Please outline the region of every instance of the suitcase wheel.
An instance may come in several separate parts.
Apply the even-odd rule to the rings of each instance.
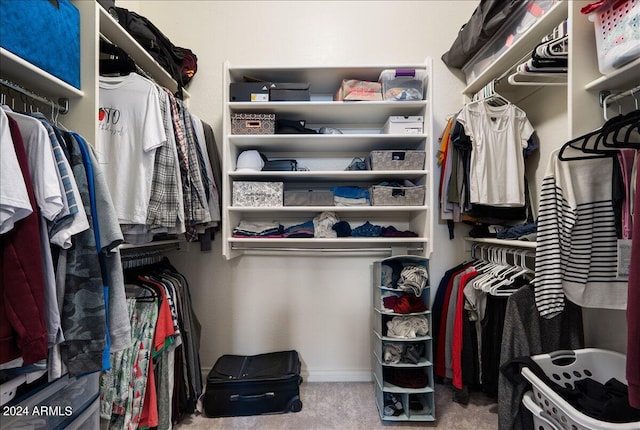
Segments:
[[[297,412],[301,411],[302,407],[302,402],[298,396],[294,396],[289,402],[288,406],[288,410],[292,412]]]

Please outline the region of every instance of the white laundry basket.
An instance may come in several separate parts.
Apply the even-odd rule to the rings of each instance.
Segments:
[[[599,8],[590,14],[588,18],[594,23],[599,69],[602,74],[607,74],[640,56],[640,0],[609,0]]]
[[[531,357],[551,380],[556,381],[559,385],[573,388],[574,382],[586,378],[590,378],[603,384],[614,377],[621,382],[626,383],[625,368],[626,359],[624,355],[616,352],[593,348],[587,348],[570,351],[558,351],[548,354],[535,355]],[[557,429],[576,430],[640,430],[640,422],[626,423],[612,423],[597,420],[586,415],[577,410],[533,373],[529,368],[523,366],[522,375],[531,382],[533,389],[533,400],[545,414],[540,416],[553,423]]]
[[[524,394],[522,402],[533,415],[534,430],[560,430],[553,422],[551,417],[533,400],[533,392],[529,391]]]

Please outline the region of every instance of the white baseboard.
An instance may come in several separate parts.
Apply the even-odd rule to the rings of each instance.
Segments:
[[[370,369],[358,370],[317,370],[309,369],[303,373],[302,376],[306,382],[372,382],[372,372]]]
[[[305,369],[301,374],[305,382],[369,382],[373,381],[371,369],[353,370],[321,370]],[[206,378],[212,367],[202,367],[203,380],[206,385]]]

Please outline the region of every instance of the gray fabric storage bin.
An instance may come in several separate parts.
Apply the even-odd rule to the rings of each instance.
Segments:
[[[371,151],[370,158],[371,170],[422,170],[424,166],[425,156],[425,152],[416,150],[384,150],[382,151]]]
[[[387,186],[373,185],[370,190],[371,198],[371,204],[374,206],[419,206],[424,204],[425,196],[425,186],[421,185],[417,186]]]
[[[284,190],[284,206],[334,206],[334,197],[332,192],[328,190],[320,190],[303,189],[299,190]]]

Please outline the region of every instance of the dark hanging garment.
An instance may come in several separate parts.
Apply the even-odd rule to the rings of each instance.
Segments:
[[[444,63],[450,67],[460,69],[496,34],[498,30],[502,28],[506,21],[514,17],[518,13],[523,13],[527,10],[521,7],[523,2],[516,0],[482,0],[467,23],[462,27],[457,37],[450,48],[441,58]]]
[[[47,329],[45,320],[44,307],[43,271],[41,258],[40,221],[32,183],[29,173],[28,159],[21,133],[15,120],[8,118],[9,126],[21,172],[17,172],[24,180],[33,212],[28,216],[15,223],[12,230],[0,236],[0,251],[2,255],[2,264],[0,268],[0,292],[3,298],[3,303],[0,309],[0,363],[5,363],[22,357],[24,365],[32,364],[47,358]]]

